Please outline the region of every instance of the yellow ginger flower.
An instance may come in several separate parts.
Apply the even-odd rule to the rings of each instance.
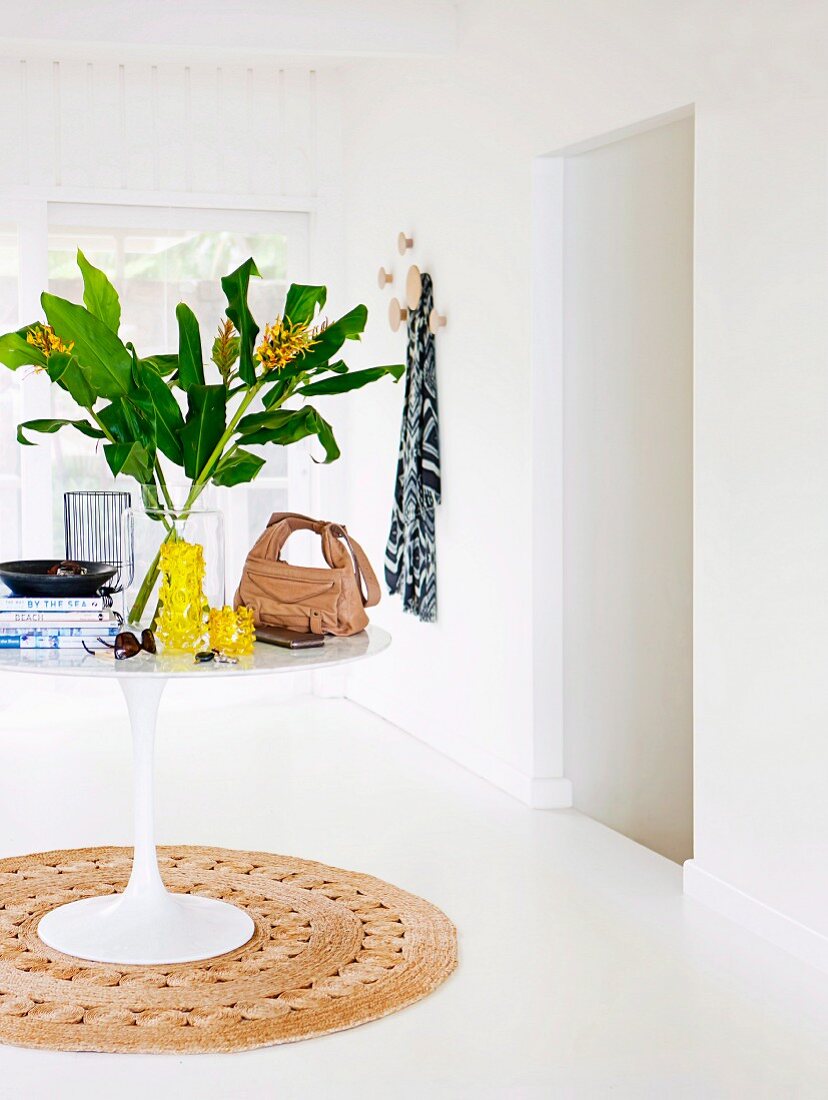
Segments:
[[[181,540],[162,543],[159,553],[159,567],[162,577],[159,595],[159,609],[156,634],[165,651],[176,653],[195,653],[203,647],[206,630],[206,603],[203,591],[205,564],[202,546]]]
[[[261,364],[265,372],[281,371],[296,358],[315,344],[320,330],[313,330],[306,324],[289,322],[281,317],[277,317],[274,324],[266,324],[262,340],[256,350],[256,358]]]
[[[235,611],[229,605],[220,609],[214,608],[210,610],[208,623],[210,648],[230,657],[252,655],[255,638],[254,616],[252,610],[246,607],[240,607]]]
[[[47,360],[54,352],[71,353],[74,347],[74,341],[66,346],[50,325],[38,325],[29,330],[26,337],[27,343],[41,351]],[[45,369],[40,366],[35,366],[37,371]]]

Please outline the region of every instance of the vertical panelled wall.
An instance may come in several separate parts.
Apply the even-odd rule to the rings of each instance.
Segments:
[[[295,67],[168,63],[153,64],[113,59],[70,60],[9,57],[0,58],[0,132],[3,136],[3,155],[0,159],[0,187],[150,192],[173,198],[177,193],[270,196],[275,207],[280,199],[316,196],[319,185],[317,146],[320,90],[323,97],[333,74]]]

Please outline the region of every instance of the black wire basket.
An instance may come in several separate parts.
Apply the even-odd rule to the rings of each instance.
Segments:
[[[133,546],[124,544],[122,532],[122,516],[131,505],[131,493],[116,491],[73,491],[64,493],[64,519],[65,553],[68,560],[106,563],[116,569],[115,574],[107,585],[109,594],[119,592],[132,581],[134,566]]]

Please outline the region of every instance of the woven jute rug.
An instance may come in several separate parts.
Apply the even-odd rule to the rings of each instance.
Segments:
[[[446,916],[431,904],[376,878],[286,856],[200,847],[158,848],[161,873],[169,890],[221,899],[243,907],[255,921],[255,932],[248,944],[224,956],[200,962],[163,966],[112,965],[84,961],[50,949],[37,937],[37,923],[46,912],[65,902],[123,891],[130,871],[131,848],[99,848],[49,852],[0,860],[0,1042],[23,1046],[78,1051],[173,1053],[235,1051],[318,1036],[383,1017],[427,995],[450,975],[457,963],[455,929]]]

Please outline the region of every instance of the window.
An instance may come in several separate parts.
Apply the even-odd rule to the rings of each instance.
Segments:
[[[205,360],[226,304],[218,279],[252,254],[263,277],[251,283],[249,298],[252,310],[261,325],[281,311],[288,283],[307,277],[307,216],[248,211],[231,211],[54,204],[49,207],[48,282],[50,292],[81,302],[82,284],[75,258],[79,247],[92,263],[106,271],[118,290],[122,304],[121,339],[133,341],[142,354],[177,351],[178,337],[174,306],[185,300],[200,321]],[[305,454],[272,447],[259,450],[268,460],[255,482],[244,490],[212,490],[202,498],[205,505],[219,505],[225,512],[229,578],[237,577],[243,557],[273,510],[301,509],[299,465]],[[71,489],[112,488],[114,483],[94,442],[66,429],[53,438],[53,523],[55,547],[63,543],[62,493]],[[77,415],[76,407],[62,391],[52,388],[53,416]],[[127,478],[121,486],[136,497],[136,484]]]

